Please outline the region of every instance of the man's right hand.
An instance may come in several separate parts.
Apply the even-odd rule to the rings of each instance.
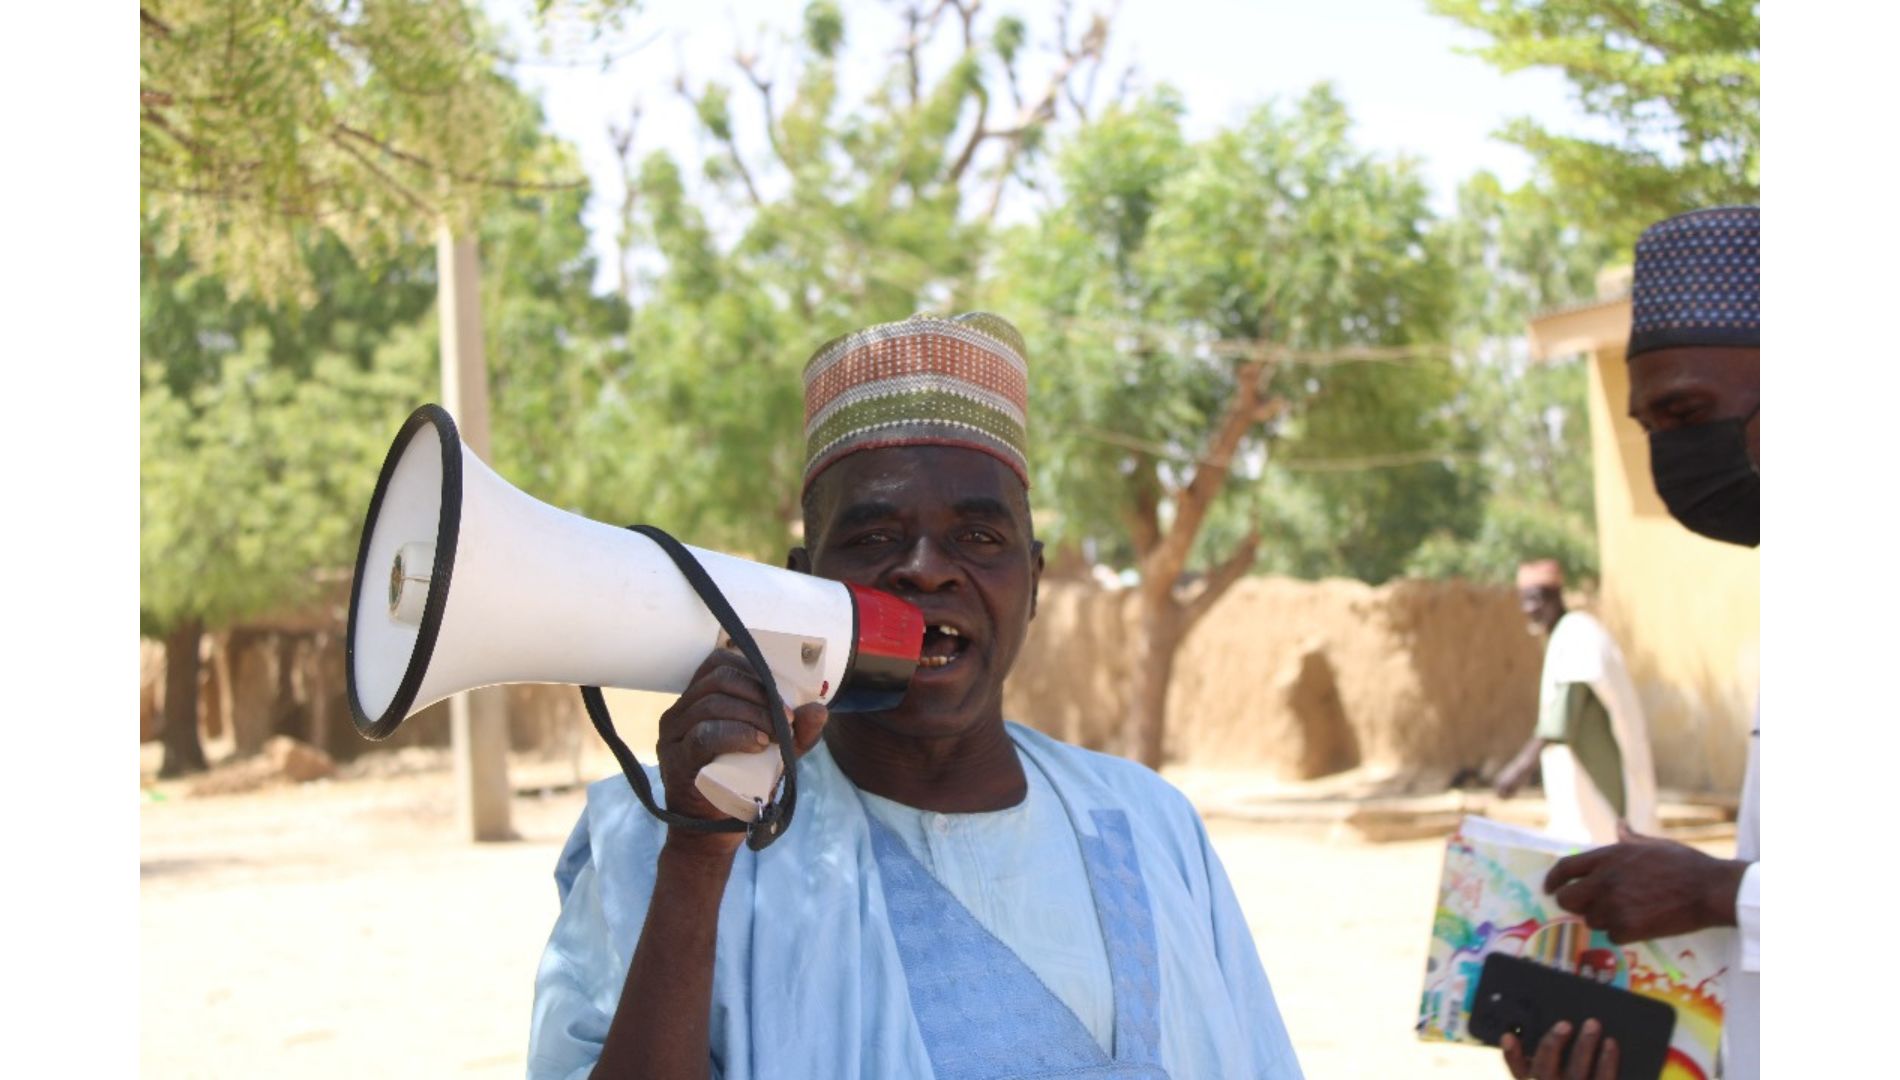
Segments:
[[[684,691],[660,719],[657,755],[668,808],[681,815],[717,821],[728,817],[700,794],[693,782],[702,768],[718,757],[733,752],[760,753],[772,750],[772,726],[766,692],[744,658],[730,651],[716,650],[703,662]],[[829,715],[825,704],[813,702],[789,712],[796,753],[801,756],[817,744]],[[699,852],[732,854],[744,840],[744,833],[701,833],[674,828],[668,836],[668,846],[682,845]]]
[[[1513,1035],[1506,1033],[1500,1043],[1507,1066],[1516,1080],[1616,1080],[1620,1051],[1614,1039],[1602,1039],[1600,1023],[1593,1019],[1586,1019],[1568,1061],[1563,1065],[1565,1048],[1573,1031],[1569,1022],[1557,1022],[1541,1039],[1532,1058],[1527,1063],[1521,1045]]]
[[[1494,782],[1494,789],[1499,798],[1510,798],[1534,775],[1539,771],[1542,741],[1534,738],[1499,773]]]

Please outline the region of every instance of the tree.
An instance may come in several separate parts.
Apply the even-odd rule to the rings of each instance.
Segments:
[[[335,297],[337,251],[351,259],[358,283],[389,269],[415,282],[418,241],[442,227],[466,233],[504,196],[580,189],[578,182],[546,182],[551,171],[573,172],[570,152],[539,135],[539,111],[508,82],[480,14],[462,0],[350,0],[284,5],[255,0],[155,0],[141,6],[140,154],[145,277],[208,272],[178,320],[154,319],[159,332],[144,334],[142,464],[142,623],[168,641],[168,774],[203,766],[195,732],[197,639],[204,626],[301,596],[313,559],[338,555],[322,522],[354,521],[359,492],[330,467],[369,477],[376,455],[311,456],[292,481],[284,455],[373,402],[375,335],[356,341],[353,362],[313,347],[333,328],[282,303],[350,310],[355,318],[395,314],[416,295],[407,287]],[[222,323],[266,322],[251,335],[193,327],[200,315]],[[631,4],[601,3],[597,18],[612,21]],[[408,404],[423,395],[413,380],[400,380]],[[361,428],[379,442],[393,419]],[[161,287],[146,307],[178,301]],[[239,480],[271,489],[254,495]],[[259,441],[267,431],[289,444]]]
[[[1441,414],[1457,384],[1443,346],[1450,301],[1447,270],[1415,163],[1382,160],[1352,146],[1346,109],[1323,85],[1286,108],[1262,105],[1237,127],[1191,145],[1180,132],[1181,103],[1165,89],[1108,112],[1078,133],[1058,159],[1064,199],[1014,238],[993,288],[1025,316],[1032,351],[1036,483],[1061,511],[1057,537],[1133,563],[1139,574],[1136,626],[1129,654],[1128,750],[1150,765],[1162,761],[1166,698],[1176,646],[1228,588],[1256,564],[1270,508],[1258,500],[1276,463],[1328,461],[1338,451],[1439,454],[1453,427]],[[1337,509],[1363,519],[1326,526],[1367,549],[1393,528],[1393,505],[1411,507],[1410,544],[1422,538],[1421,522],[1467,500],[1458,476],[1429,463],[1403,485],[1369,475],[1357,482],[1357,502]]]
[[[168,642],[168,664],[192,664],[167,684],[168,775],[202,762],[194,723],[195,696],[197,641],[202,630],[303,602],[351,566],[363,511],[390,435],[415,404],[435,396],[437,343],[434,252],[419,244],[398,250],[392,262],[360,264],[335,238],[320,233],[305,244],[306,274],[323,285],[312,305],[231,296],[221,279],[198,270],[180,250],[164,256],[148,245],[142,265],[141,623]],[[615,299],[591,293],[594,268],[581,218],[583,191],[511,196],[484,220],[486,336],[496,345],[495,388],[500,471],[539,498],[598,516],[618,506],[617,466],[625,439],[603,389],[626,374],[625,311]]]
[[[466,226],[495,191],[543,186],[547,162],[521,158],[512,138],[528,121],[532,108],[499,72],[491,36],[476,10],[462,0],[322,0],[288,5],[261,0],[150,0],[140,6],[140,151],[142,211],[161,225],[160,248],[187,241],[193,261],[240,289],[310,297],[311,283],[300,249],[305,227],[326,229],[359,257],[387,257],[441,218]]]
[[[1490,37],[1490,43],[1473,51],[1506,72],[1532,67],[1555,67],[1575,86],[1583,109],[1617,128],[1618,138],[1602,140],[1556,134],[1525,118],[1512,122],[1501,135],[1531,153],[1564,215],[1596,231],[1620,251],[1628,251],[1644,226],[1674,214],[1711,205],[1760,202],[1760,25],[1758,0],[1705,0],[1694,4],[1663,0],[1432,0],[1432,9]]]
[[[338,530],[353,528],[379,451],[361,444],[340,458],[338,440],[389,429],[392,399],[417,396],[424,367],[396,377],[403,389],[383,386],[405,358],[386,355],[392,336],[428,317],[434,297],[433,259],[424,249],[411,249],[386,264],[363,268],[335,238],[319,235],[303,245],[306,273],[326,286],[309,304],[270,303],[254,295],[232,296],[221,278],[198,271],[183,250],[160,251],[156,239],[165,229],[149,219],[141,225],[141,480],[140,609],[142,630],[166,641],[167,669],[162,775],[175,776],[205,767],[197,729],[199,643],[204,630],[253,613],[309,600],[320,586],[319,571],[349,566]],[[350,425],[376,400],[385,412],[373,426]]]
[[[205,766],[196,735],[198,645],[203,629],[313,597],[324,584],[319,571],[347,568],[387,434],[428,380],[427,354],[399,336],[378,350],[367,371],[339,352],[318,355],[305,376],[270,363],[268,334],[253,331],[224,359],[215,377],[179,394],[170,389],[162,363],[147,362],[141,399],[141,622],[164,637],[167,649],[164,775],[179,775]]]
[[[1072,30],[1064,7],[1054,53],[1034,65],[1025,23],[1012,17],[983,20],[975,2],[952,0],[906,7],[906,32],[889,75],[860,103],[841,98],[837,72],[848,27],[836,3],[809,3],[788,64],[774,65],[759,49],[739,48],[733,73],[741,83],[679,81],[709,147],[698,176],[668,154],[654,153],[628,168],[638,190],[627,235],[639,246],[622,265],[658,265],[633,284],[640,302],[631,333],[637,377],[620,386],[630,441],[621,474],[631,513],[707,544],[777,559],[798,524],[803,453],[800,367],[817,344],[838,333],[932,309],[967,307],[999,206],[1037,161],[1047,131],[1061,116],[1087,107],[1075,83],[1100,65],[1109,25],[1099,16]]]
[[[1407,574],[1505,582],[1522,559],[1558,557],[1573,581],[1592,579],[1596,572],[1593,485],[1587,411],[1587,370],[1581,363],[1537,363],[1530,359],[1522,328],[1536,313],[1594,297],[1597,271],[1613,259],[1613,249],[1601,234],[1569,220],[1546,189],[1530,183],[1508,191],[1489,173],[1479,173],[1460,186],[1457,215],[1445,224],[1447,254],[1458,275],[1451,341],[1465,382],[1459,412],[1484,437],[1476,459],[1487,487],[1477,529],[1440,528],[1405,561]]]

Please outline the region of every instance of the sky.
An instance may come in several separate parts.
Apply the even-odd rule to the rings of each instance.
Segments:
[[[1493,135],[1509,119],[1524,115],[1564,133],[1604,134],[1603,126],[1582,113],[1562,76],[1546,69],[1503,75],[1481,58],[1457,51],[1483,42],[1483,37],[1428,11],[1424,0],[1122,0],[1115,12],[1098,102],[1132,63],[1139,87],[1165,82],[1183,92],[1191,135],[1204,135],[1237,120],[1251,107],[1270,98],[1291,99],[1322,79],[1331,81],[1349,108],[1359,146],[1376,152],[1420,157],[1439,212],[1449,212],[1458,182],[1484,168],[1511,184],[1526,178],[1529,159]],[[596,193],[586,215],[605,278],[613,261],[613,220],[621,179],[608,125],[625,124],[635,101],[641,105],[635,156],[665,148],[684,161],[697,161],[700,144],[688,108],[672,86],[682,72],[696,89],[712,78],[732,84],[740,139],[758,144],[757,102],[731,58],[737,42],[789,61],[792,49],[781,41],[797,30],[804,0],[647,0],[616,40],[588,44],[573,24],[555,26],[552,56],[526,51],[515,77],[543,101],[551,130],[577,146]],[[844,0],[847,31],[845,91],[868,88],[889,66],[903,4],[890,0]],[[983,18],[1014,11],[1028,22],[1032,48],[1051,48],[1057,7],[1053,0],[987,1]],[[485,0],[490,16],[522,44],[535,40],[528,0]],[[1079,12],[1115,8],[1115,0],[1077,0]],[[598,61],[602,54],[620,54],[605,72]]]

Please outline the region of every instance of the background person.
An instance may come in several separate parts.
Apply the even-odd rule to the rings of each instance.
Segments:
[[[1541,675],[1537,726],[1524,748],[1498,776],[1495,787],[1500,797],[1511,797],[1534,772],[1540,772],[1549,814],[1546,830],[1580,843],[1607,844],[1617,840],[1619,820],[1641,831],[1658,830],[1654,772],[1643,709],[1619,647],[1598,619],[1586,612],[1565,610],[1562,569],[1554,558],[1523,563],[1516,574],[1520,603],[1533,632],[1548,638]]]

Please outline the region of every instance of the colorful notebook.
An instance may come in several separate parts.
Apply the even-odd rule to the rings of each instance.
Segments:
[[[1559,906],[1541,890],[1546,873],[1558,859],[1583,848],[1547,835],[1477,817],[1466,817],[1447,845],[1416,1030],[1424,1040],[1476,1043],[1466,1030],[1484,957],[1494,951],[1522,956],[1669,1003],[1678,1014],[1663,1080],[1705,1080],[1713,1074],[1723,1015],[1723,983],[1733,930],[1716,929],[1619,947]]]

